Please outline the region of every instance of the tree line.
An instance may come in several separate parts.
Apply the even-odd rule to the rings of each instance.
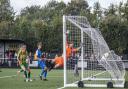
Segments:
[[[106,9],[102,8],[99,2],[95,2],[93,7],[90,7],[87,1],[85,0],[78,0],[80,1],[73,0],[67,4],[66,4],[62,1],[63,2],[58,2],[54,0],[49,1],[45,6],[35,6],[27,7],[21,10],[20,14],[16,16],[14,11],[10,4],[9,0],[0,0],[0,38],[9,39],[7,38],[17,39],[21,39],[27,43],[28,46],[29,44],[29,49],[33,52],[36,47],[36,43],[40,41],[43,43],[43,50],[47,52],[53,51],[57,51],[58,52],[62,51],[63,40],[62,37],[62,16],[65,15],[73,15],[86,16],[92,27],[97,28],[99,28],[108,44],[110,48],[114,50],[115,52],[119,54],[123,54],[128,53],[128,39],[127,41],[128,35],[128,0],[125,3],[121,2],[117,5],[111,4],[108,9]]]

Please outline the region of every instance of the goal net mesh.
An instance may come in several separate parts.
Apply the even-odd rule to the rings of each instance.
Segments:
[[[124,81],[125,72],[125,68],[123,63],[120,57],[113,52],[115,51],[111,51],[108,46],[101,33],[99,29],[92,28],[87,20],[87,18],[83,16],[66,16],[65,19],[65,30],[63,34],[65,34],[66,40],[64,41],[66,45],[65,49],[66,51],[66,55],[64,55],[66,59],[66,84],[71,84],[76,83],[80,80],[84,80],[87,82],[85,83],[92,83],[96,84],[97,83],[101,83],[101,82],[97,82],[98,79],[103,81],[102,82],[102,83],[104,82],[106,82],[102,80],[105,80],[111,81],[115,84],[122,84]],[[70,57],[67,57],[68,48],[70,48],[70,44],[73,44],[72,48],[72,52],[71,51]],[[78,51],[73,51],[76,49]],[[80,48],[79,50],[77,49]],[[82,64],[83,62],[83,66]]]

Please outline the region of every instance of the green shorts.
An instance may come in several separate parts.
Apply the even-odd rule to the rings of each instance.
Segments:
[[[29,68],[29,64],[27,63],[22,63],[20,66],[21,68],[24,67],[27,69]]]

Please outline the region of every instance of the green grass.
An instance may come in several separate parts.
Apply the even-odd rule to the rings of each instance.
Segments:
[[[24,82],[23,73],[21,73],[18,77],[18,75],[13,77],[5,78],[1,78],[2,77],[7,76],[16,75],[16,73],[18,69],[2,69],[2,72],[0,72],[0,84],[0,89],[56,89],[63,86],[63,71],[61,70],[52,70],[52,71],[48,73],[48,81],[41,81],[37,76],[39,75],[40,71],[39,69],[32,69],[32,78],[34,79],[33,82],[27,82],[29,83]],[[67,89],[80,89],[78,88],[64,88]],[[106,88],[94,88],[97,89],[108,89]],[[83,88],[86,89],[95,89],[93,88]],[[124,89],[122,88],[114,88],[117,89]],[[127,79],[128,79],[127,75],[126,78]]]

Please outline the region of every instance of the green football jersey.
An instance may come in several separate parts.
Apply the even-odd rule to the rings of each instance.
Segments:
[[[26,60],[28,55],[27,51],[23,52],[20,50],[19,50],[18,54],[18,58],[21,62],[22,64],[26,64]]]

